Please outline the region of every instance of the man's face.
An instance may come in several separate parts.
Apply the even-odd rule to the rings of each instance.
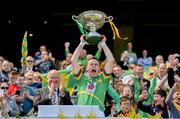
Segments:
[[[40,52],[45,51],[46,51],[46,46],[42,45],[41,47],[40,45]]]
[[[113,73],[117,79],[118,78],[121,76],[122,71],[120,67],[114,67],[113,69]]]
[[[120,107],[123,113],[128,113],[130,110],[131,105],[130,100],[125,100],[127,101],[122,101],[120,105]]]
[[[159,74],[162,75],[166,74],[167,70],[166,65],[163,63],[162,62],[159,66]]]
[[[80,52],[80,57],[82,58],[86,58],[87,52],[85,49],[81,49],[83,50]]]
[[[139,77],[143,77],[143,73],[144,71],[142,66],[136,66],[134,69],[135,76],[136,75]]]
[[[2,64],[2,69],[7,72],[11,71],[10,70],[10,65],[8,61],[4,61]]]
[[[127,45],[127,49],[130,50],[132,50],[132,46],[133,48],[132,43],[128,43]]]
[[[11,84],[15,84],[17,80],[18,76],[13,74],[11,74],[9,75],[9,79],[11,83]]]
[[[59,73],[56,71],[50,71],[48,74],[48,85],[51,87],[53,84],[53,88],[58,88],[58,83],[60,76],[59,78]]]
[[[17,79],[16,84],[20,87],[21,87],[26,84],[26,81],[24,77],[22,76],[18,76]]]
[[[178,91],[174,93],[173,98],[176,104],[180,105],[180,91]]]
[[[34,65],[34,61],[33,57],[29,57],[31,56],[27,57],[26,62],[27,60],[27,66],[33,66]]]
[[[147,50],[143,50],[142,55],[144,56],[142,57],[147,57]]]
[[[0,85],[2,85],[0,88],[0,92],[1,92],[0,96],[4,95],[4,93],[5,95],[8,89],[8,85],[4,83]]]
[[[158,65],[162,63],[164,63],[163,57],[159,55],[159,57],[158,55],[155,59],[156,64]]]
[[[99,63],[96,59],[92,59],[90,60],[89,60],[87,65],[86,70],[90,77],[97,77],[99,72]]]

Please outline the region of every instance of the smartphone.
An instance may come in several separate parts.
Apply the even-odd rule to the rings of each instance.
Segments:
[[[20,96],[20,91],[18,89],[15,94]]]
[[[4,90],[0,90],[0,96],[4,96]]]

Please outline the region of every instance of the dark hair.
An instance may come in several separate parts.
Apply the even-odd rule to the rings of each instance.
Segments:
[[[154,94],[157,94],[161,96],[161,97],[165,97],[166,99],[166,91],[164,90],[156,90],[155,89]]]

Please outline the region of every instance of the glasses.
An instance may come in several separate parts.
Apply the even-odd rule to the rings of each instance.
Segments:
[[[8,87],[1,87],[1,89],[8,89]]]
[[[155,73],[150,73],[150,75],[153,75]]]
[[[26,61],[29,62],[33,62],[35,61],[29,60]]]

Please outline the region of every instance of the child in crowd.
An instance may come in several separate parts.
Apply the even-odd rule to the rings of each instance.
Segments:
[[[154,98],[152,103],[150,104],[146,104],[148,105],[143,104],[143,100],[145,99],[145,95],[143,94],[142,93],[139,97],[139,101],[137,107],[144,112],[146,112],[150,114],[149,116],[153,116],[153,118],[166,118],[170,117],[168,115],[168,111],[167,106],[165,102],[166,95],[166,91],[162,90],[156,90],[154,93]]]
[[[140,118],[140,116],[137,112],[136,114],[136,110],[135,112],[133,108],[132,110],[131,101],[131,99],[130,98],[126,96],[122,96],[120,100],[120,105],[121,111],[118,113],[113,115],[113,117],[127,117],[136,118]]]

